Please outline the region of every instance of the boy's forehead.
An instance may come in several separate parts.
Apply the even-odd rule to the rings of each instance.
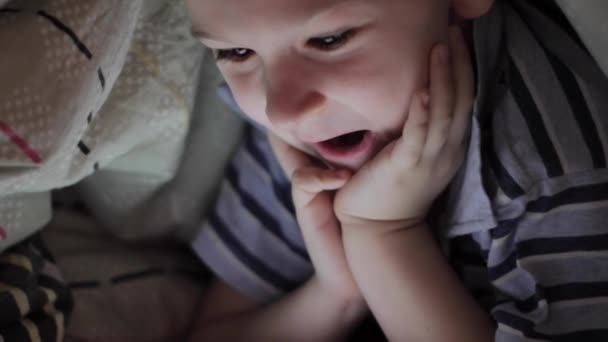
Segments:
[[[194,22],[193,31],[206,33],[218,25],[232,25],[236,23],[247,24],[254,22],[261,23],[279,20],[292,23],[296,20],[306,20],[318,14],[347,8],[353,5],[370,2],[375,2],[379,0],[187,0],[187,4]]]
[[[246,0],[187,0],[191,3],[196,4],[207,9],[224,12],[243,11],[255,11],[259,13],[269,13],[278,12],[286,13],[320,10],[341,4],[355,3],[363,0]]]

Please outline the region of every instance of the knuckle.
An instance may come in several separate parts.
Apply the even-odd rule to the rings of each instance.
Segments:
[[[402,167],[403,168],[410,168],[416,165],[417,165],[420,160],[420,153],[410,151],[405,153],[404,154],[400,159],[399,157],[398,162],[398,166]]]
[[[323,190],[325,182],[323,181],[323,177],[317,174],[315,174],[312,178],[310,183],[311,187],[318,191],[319,191]]]
[[[312,176],[310,170],[304,168],[300,168],[295,170],[292,175],[292,186],[296,188],[305,189],[310,187],[311,181],[314,181],[311,176]]]
[[[451,120],[446,118],[439,126],[437,132],[439,136],[439,139],[446,139],[448,136],[451,129]]]
[[[457,113],[466,113],[470,112],[473,107],[474,102],[472,98],[473,96],[468,90],[464,92],[457,97],[458,101],[456,108]]]
[[[433,108],[435,113],[436,111],[439,116],[447,117],[451,117],[452,115],[455,103],[455,98],[452,93],[448,90],[444,91],[437,101],[437,105]]]
[[[304,170],[300,169],[297,169],[293,171],[292,176],[292,183],[297,184],[301,184],[304,180]]]

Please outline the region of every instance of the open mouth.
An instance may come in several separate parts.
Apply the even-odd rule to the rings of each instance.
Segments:
[[[329,149],[339,150],[343,150],[345,151],[356,148],[358,146],[363,142],[366,136],[369,131],[362,130],[345,134],[322,142],[320,144]]]
[[[369,156],[374,148],[376,139],[371,131],[367,130],[361,130],[345,134],[317,143],[316,148],[319,153],[326,161],[339,165],[355,167]]]

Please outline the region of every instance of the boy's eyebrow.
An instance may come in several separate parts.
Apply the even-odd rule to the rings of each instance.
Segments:
[[[228,43],[218,38],[214,38],[214,35],[208,31],[202,30],[193,26],[192,26],[190,30],[191,35],[195,38],[203,42],[203,44],[214,43]]]
[[[193,26],[190,31],[191,35],[196,38],[201,39],[210,39],[211,37],[211,36],[208,32],[201,30],[198,29]]]
[[[212,43],[219,44],[226,44],[230,43],[230,42],[223,40],[219,38],[215,38],[213,34],[207,31],[201,30],[193,26],[190,31],[191,35],[195,38],[199,40],[204,44],[207,45]]]

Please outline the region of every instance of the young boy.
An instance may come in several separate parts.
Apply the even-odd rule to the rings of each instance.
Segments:
[[[188,0],[195,33],[217,54],[218,64],[241,110],[267,130],[278,160],[291,181],[297,225],[291,214],[284,181],[261,133],[251,132],[230,169],[215,211],[193,246],[218,276],[203,305],[192,340],[334,340],[344,337],[370,309],[389,339],[415,341],[608,340],[608,268],[602,266],[608,257],[606,142],[608,81],[552,1],[450,0],[332,0],[290,1]],[[432,236],[432,231],[450,247],[450,259],[469,291],[458,280]],[[472,117],[470,111],[474,90],[466,39],[475,58],[476,91]],[[430,205],[450,182],[449,189],[431,213],[432,229],[425,223]],[[468,293],[472,293],[490,311],[486,314]]]

